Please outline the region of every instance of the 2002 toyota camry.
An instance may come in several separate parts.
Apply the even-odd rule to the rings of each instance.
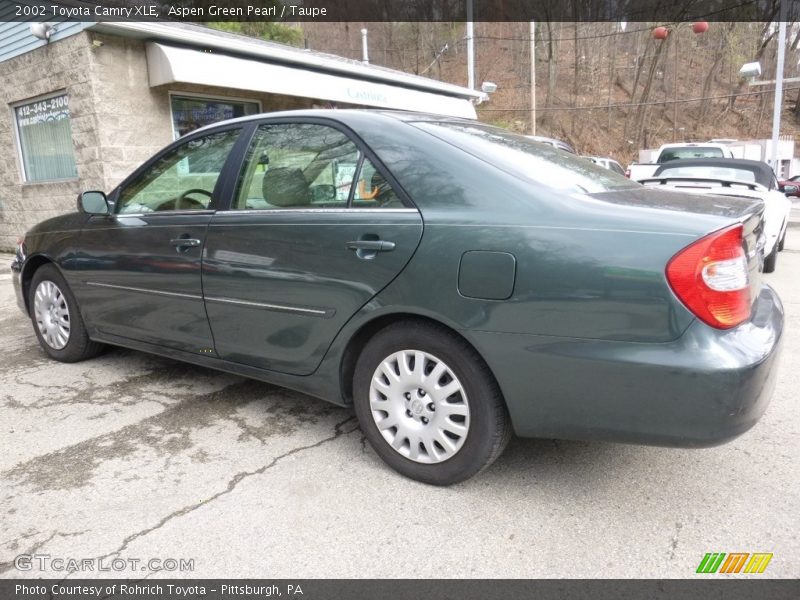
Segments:
[[[404,113],[339,110],[278,113],[229,121],[193,132],[160,152],[109,193],[83,192],[78,212],[51,219],[31,229],[20,245],[14,268],[19,304],[30,317],[41,347],[54,359],[69,362],[90,358],[105,344],[125,346],[264,380],[355,408],[362,430],[379,455],[400,473],[428,483],[449,484],[470,477],[497,459],[513,431],[520,436],[607,440],[703,447],[725,441],[749,429],[764,411],[772,392],[784,314],[776,293],[762,282],[763,238],[760,201],[723,198],[710,203],[703,197],[650,190],[576,156],[478,122]]]

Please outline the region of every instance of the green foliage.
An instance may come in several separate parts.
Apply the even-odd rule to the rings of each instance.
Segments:
[[[303,39],[302,30],[280,23],[265,21],[239,22],[229,21],[222,22],[211,22],[205,23],[208,27],[219,30],[264,40],[273,41],[296,46],[301,46]]]

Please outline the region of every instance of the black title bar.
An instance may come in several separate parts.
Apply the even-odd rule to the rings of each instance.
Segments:
[[[780,2],[784,3],[785,21],[798,21],[800,16],[800,0],[454,0],[142,0],[0,0],[0,21],[175,21],[198,22],[221,21],[266,21],[289,22],[323,21],[338,22],[428,22],[432,21],[461,22],[470,20],[480,22],[518,22],[522,21],[581,22],[611,21],[672,23],[703,20],[708,21],[778,21]]]

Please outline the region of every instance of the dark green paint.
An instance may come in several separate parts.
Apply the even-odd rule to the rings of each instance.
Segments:
[[[136,217],[65,215],[36,226],[26,237],[27,260],[15,265],[15,286],[22,288],[39,260],[51,260],[59,266],[73,289],[93,338],[269,381],[341,404],[348,403],[349,341],[376,320],[413,315],[443,323],[470,342],[491,368],[504,394],[516,430],[520,435],[698,445],[717,443],[748,429],[764,410],[773,384],[784,315],[776,294],[753,279],[757,299],[751,321],[730,331],[717,331],[697,321],[670,291],[663,272],[670,257],[699,237],[733,223],[754,210],[751,203],[728,198],[711,207],[694,197],[641,189],[591,195],[570,194],[515,177],[403,121],[409,116],[355,111],[308,111],[277,115],[281,119],[332,120],[351,134],[392,177],[392,186],[416,208],[404,211],[328,212],[276,211],[248,214],[226,212],[252,120],[244,122],[244,133],[217,188],[215,210],[187,215],[165,213]],[[345,246],[358,239],[394,241],[396,249],[366,258]],[[86,285],[91,281],[169,293],[158,295]],[[178,250],[169,241],[184,236],[203,240],[203,246]],[[233,305],[212,298],[269,305]]]
[[[516,261],[513,255],[505,252],[469,251],[463,254],[460,262],[458,280],[458,289],[461,295],[471,298],[493,300],[504,300],[510,298],[513,293],[516,267]]]

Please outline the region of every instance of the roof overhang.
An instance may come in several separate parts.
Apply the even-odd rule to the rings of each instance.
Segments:
[[[305,50],[278,43],[265,41],[185,23],[178,24],[166,22],[99,22],[89,25],[90,29],[99,32],[150,41],[214,51],[279,64],[349,76],[362,79],[473,100],[479,103],[488,99],[488,95],[481,91],[425,77],[311,50]]]
[[[179,83],[203,85],[302,97],[374,107],[408,110],[475,119],[476,113],[473,104],[469,99],[337,75],[306,69],[188,48],[178,47],[155,42],[147,42],[146,49],[150,87]]]

